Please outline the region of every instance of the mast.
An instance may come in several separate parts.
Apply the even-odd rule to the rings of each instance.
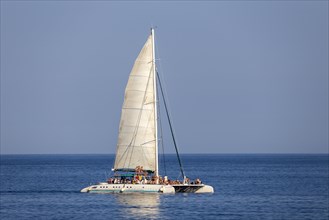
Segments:
[[[158,140],[157,121],[157,97],[156,80],[157,82],[155,63],[155,47],[154,32],[154,28],[151,28],[152,42],[152,56],[153,78],[154,102],[154,110],[155,128],[155,168],[156,184],[160,183],[159,182],[159,174],[158,157]]]

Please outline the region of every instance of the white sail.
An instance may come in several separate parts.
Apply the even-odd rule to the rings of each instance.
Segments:
[[[156,124],[155,113],[156,109],[155,96],[155,86],[153,62],[153,46],[152,35],[150,35],[147,40],[135,62],[129,77],[125,92],[124,102],[122,109],[119,132],[114,170],[133,170],[138,166],[143,166],[143,170],[156,171],[157,167],[156,142]]]

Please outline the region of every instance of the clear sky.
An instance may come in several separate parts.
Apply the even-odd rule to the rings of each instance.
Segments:
[[[1,1],[1,154],[18,153],[115,153],[119,122],[125,87],[133,63],[148,35],[151,26],[157,26],[156,39],[161,73],[164,78],[180,151],[184,153],[328,153],[328,1],[236,1],[182,2],[54,1]],[[164,138],[168,145],[165,150],[168,154],[174,151],[168,141],[168,131]]]

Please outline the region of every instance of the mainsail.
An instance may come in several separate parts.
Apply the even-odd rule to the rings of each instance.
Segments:
[[[156,92],[154,64],[154,48],[153,37],[151,33],[139,54],[135,62],[129,77],[125,92],[124,102],[122,108],[118,139],[114,170],[134,170],[138,166],[143,166],[143,169],[148,171],[157,172],[157,144],[156,111]]]

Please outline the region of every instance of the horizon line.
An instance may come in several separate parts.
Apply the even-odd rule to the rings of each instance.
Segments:
[[[256,155],[303,155],[329,155],[329,152],[325,152],[321,153],[320,152],[314,153],[298,153],[294,152],[286,153],[261,153],[257,152],[259,153],[180,153],[180,155]],[[0,156],[13,155],[99,155],[115,155],[115,153],[0,153]],[[176,153],[165,153],[164,155],[176,155]],[[163,154],[160,153],[159,155],[163,155]]]

